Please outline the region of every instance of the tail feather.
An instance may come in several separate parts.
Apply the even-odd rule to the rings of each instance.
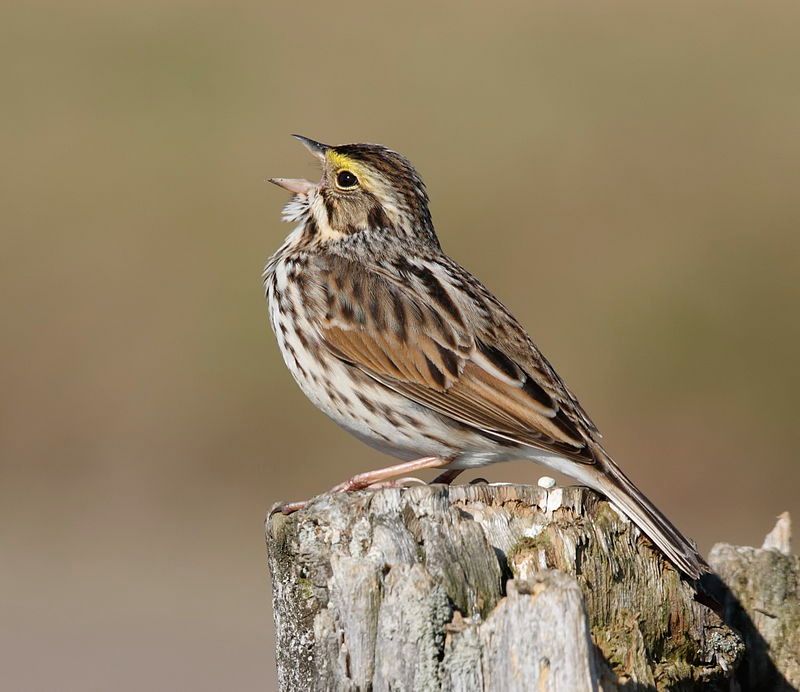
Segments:
[[[597,459],[600,470],[596,477],[597,489],[604,494],[659,547],[674,565],[692,579],[699,579],[701,575],[712,570],[694,546],[672,523],[634,484],[606,454],[602,459]]]

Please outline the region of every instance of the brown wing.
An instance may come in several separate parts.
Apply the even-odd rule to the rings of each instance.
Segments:
[[[500,304],[489,306],[494,318],[493,330],[482,328],[479,314],[469,315],[454,286],[447,288],[429,272],[421,278],[419,266],[403,283],[335,264],[322,274],[327,310],[318,327],[323,342],[335,355],[390,388],[431,409],[491,437],[553,451],[584,463],[594,463],[593,446],[587,444],[584,416],[570,405],[573,398],[532,344],[522,329]],[[534,350],[525,358],[514,357],[522,348],[523,356],[528,348]],[[431,290],[433,280],[437,282],[437,290]],[[484,290],[488,299],[497,302]]]

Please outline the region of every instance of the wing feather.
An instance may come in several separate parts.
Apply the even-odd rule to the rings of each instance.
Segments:
[[[508,338],[500,339],[480,327],[480,320],[469,320],[470,312],[457,304],[450,293],[438,284],[435,299],[426,299],[426,293],[436,279],[431,271],[415,274],[425,278],[425,286],[415,285],[410,274],[406,282],[387,280],[383,274],[356,273],[352,279],[348,268],[333,264],[324,282],[327,292],[327,313],[317,326],[320,337],[332,353],[375,380],[438,413],[482,433],[514,443],[548,449],[585,463],[594,463],[594,446],[586,442],[592,428],[583,422],[585,414],[573,404],[574,399],[505,308],[500,314],[509,316],[501,331]],[[359,294],[369,296],[369,308],[355,318],[350,295],[357,283]],[[527,357],[519,358],[520,343],[527,343],[534,351]],[[458,321],[450,315],[454,308],[459,312]]]

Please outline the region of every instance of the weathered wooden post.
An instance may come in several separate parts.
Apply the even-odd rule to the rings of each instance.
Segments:
[[[282,690],[457,690],[462,691],[636,689],[728,689],[736,676],[745,689],[759,679],[770,685],[800,685],[800,607],[798,603],[799,559],[788,554],[788,543],[762,550],[715,546],[711,560],[723,579],[711,577],[708,583],[734,631],[713,610],[697,601],[693,589],[614,507],[584,487],[544,489],[530,486],[431,485],[319,497],[304,510],[291,515],[271,514],[266,526],[276,628],[278,676]]]

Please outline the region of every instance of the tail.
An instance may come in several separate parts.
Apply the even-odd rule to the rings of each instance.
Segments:
[[[663,551],[667,558],[689,578],[696,580],[703,574],[711,571],[710,567],[694,546],[653,504],[616,465],[605,453],[597,455],[598,472],[594,477],[594,487],[605,495]]]

